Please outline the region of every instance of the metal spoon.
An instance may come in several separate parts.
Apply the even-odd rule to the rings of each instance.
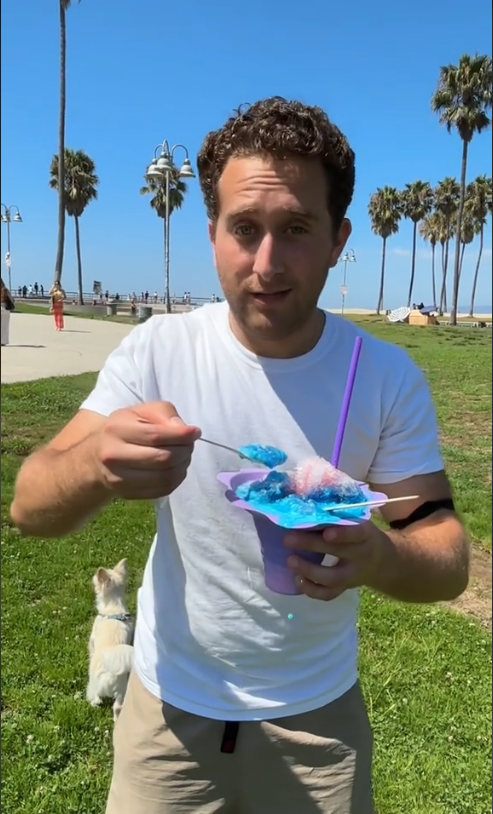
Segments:
[[[250,458],[244,454],[238,449],[213,441],[207,439],[201,436],[199,439],[201,441],[216,447],[226,450],[235,454],[240,457],[240,459],[249,461],[254,464],[257,465],[261,464],[261,462],[255,459]]]

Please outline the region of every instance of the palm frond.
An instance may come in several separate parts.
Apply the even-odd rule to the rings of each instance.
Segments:
[[[437,212],[433,212],[424,217],[419,226],[419,232],[421,237],[424,241],[429,242],[431,246],[434,246],[440,242],[441,222],[441,215]]]
[[[401,193],[394,187],[386,186],[378,189],[371,197],[368,209],[372,224],[372,229],[375,234],[384,239],[389,237],[399,231],[399,224],[403,214],[403,202]]]
[[[146,176],[144,176],[145,186],[140,188],[140,195],[153,195],[150,201],[150,205],[159,218],[165,218],[166,214],[166,190],[165,183]],[[188,189],[186,184],[179,176],[179,171],[176,167],[170,178],[170,183],[169,188],[170,196],[169,200],[170,208],[170,215],[176,210],[180,209],[184,203],[184,199]]]
[[[485,175],[481,175],[468,184],[466,192],[465,209],[465,215],[474,219],[481,226],[486,225],[487,218],[492,212],[492,178]]]
[[[432,97],[431,104],[432,109],[439,117],[440,124],[444,125],[448,131],[457,130],[461,138],[467,142],[471,141],[475,133],[480,133],[490,126],[491,120],[488,113],[491,109],[492,101],[492,61],[490,57],[477,54],[473,56],[464,54],[459,61],[459,65],[449,65],[441,67],[437,88]]]
[[[98,194],[97,190],[99,179],[96,173],[96,165],[92,158],[81,150],[76,151],[66,148],[65,153],[65,175],[64,179],[65,201],[65,207],[68,215],[80,217],[90,202],[97,199]],[[55,155],[51,163],[49,184],[52,189],[59,190],[59,164],[58,155]]]
[[[434,202],[434,194],[429,182],[425,182],[418,180],[411,184],[407,184],[402,194],[403,217],[410,219],[413,223],[417,223],[427,216],[432,210]]]

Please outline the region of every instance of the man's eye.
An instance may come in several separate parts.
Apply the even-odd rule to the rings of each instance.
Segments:
[[[298,235],[306,234],[308,230],[303,226],[298,224],[297,225],[293,225],[289,227],[287,231],[291,233],[291,234]]]
[[[254,230],[252,226],[247,224],[243,224],[236,226],[234,232],[237,236],[242,237],[249,237],[253,234]]]

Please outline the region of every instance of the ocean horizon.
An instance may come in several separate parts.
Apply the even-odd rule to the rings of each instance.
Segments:
[[[484,305],[479,305],[474,307],[474,313],[479,315],[482,314],[493,314],[493,309],[491,305],[486,306]],[[469,313],[469,305],[459,305],[459,313]]]

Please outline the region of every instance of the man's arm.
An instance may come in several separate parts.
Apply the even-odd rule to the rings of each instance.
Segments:
[[[131,332],[109,356],[98,376],[96,386],[78,413],[47,446],[37,451],[25,461],[19,473],[11,513],[13,521],[24,534],[35,536],[58,537],[78,530],[92,517],[99,513],[112,498],[101,482],[97,464],[95,446],[109,416],[119,409],[136,405],[142,402],[141,373],[148,332],[152,329],[151,319]]]
[[[288,534],[287,546],[295,550],[317,551],[337,557],[339,561],[334,567],[319,566],[295,556],[290,559],[290,565],[302,581],[302,591],[309,596],[326,601],[336,598],[346,589],[365,585],[401,601],[416,602],[431,602],[455,599],[467,588],[469,565],[469,545],[466,533],[457,515],[452,510],[440,509],[400,530],[383,531],[371,522],[350,526],[331,526],[319,535],[297,532]],[[399,349],[395,349],[396,356],[388,386],[390,392],[378,448],[368,478],[374,490],[385,493],[390,498],[418,495],[417,500],[386,504],[381,513],[387,523],[405,519],[423,504],[452,499],[451,489],[443,468],[436,414],[424,375]]]
[[[315,551],[336,557],[338,561],[334,566],[317,565],[296,555],[290,557],[289,564],[299,578],[303,592],[312,598],[327,601],[337,598],[347,589],[366,586],[403,602],[424,603],[451,600],[460,595],[467,587],[469,564],[469,545],[465,531],[459,519],[452,510],[439,510],[399,531],[384,531],[370,521],[352,526],[337,525],[328,527],[321,533],[297,531],[288,533],[285,541],[288,548],[298,551]],[[420,498],[409,508],[409,512],[430,501],[449,499],[452,493],[444,472],[437,473],[417,476],[389,485],[378,484],[378,489],[393,497],[419,494]],[[404,519],[407,515],[401,510],[407,503],[396,503],[385,506],[382,513],[387,522]]]
[[[24,533],[36,536],[61,536],[79,529],[83,523],[96,514],[114,497],[132,500],[155,500],[171,494],[184,480],[191,461],[194,443],[200,435],[200,429],[183,423],[172,404],[162,401],[117,410],[106,419],[83,409],[50,445],[27,461],[19,476],[12,512],[13,520]]]
[[[465,530],[458,516],[452,510],[438,509],[425,518],[412,523],[401,530],[391,530],[384,533],[373,575],[369,581],[369,586],[398,600],[412,602],[430,602],[455,599],[467,588],[469,573],[469,541]],[[444,471],[413,477],[397,483],[384,485],[379,483],[377,489],[392,498],[419,494],[419,500],[387,504],[380,512],[388,524],[406,518],[422,505],[452,498],[450,485]]]
[[[11,517],[23,534],[44,537],[60,537],[78,530],[111,501],[112,495],[104,485],[97,465],[96,452],[97,437],[106,420],[103,416],[82,409],[52,442],[29,457],[22,466],[17,479],[14,500],[11,507]]]

